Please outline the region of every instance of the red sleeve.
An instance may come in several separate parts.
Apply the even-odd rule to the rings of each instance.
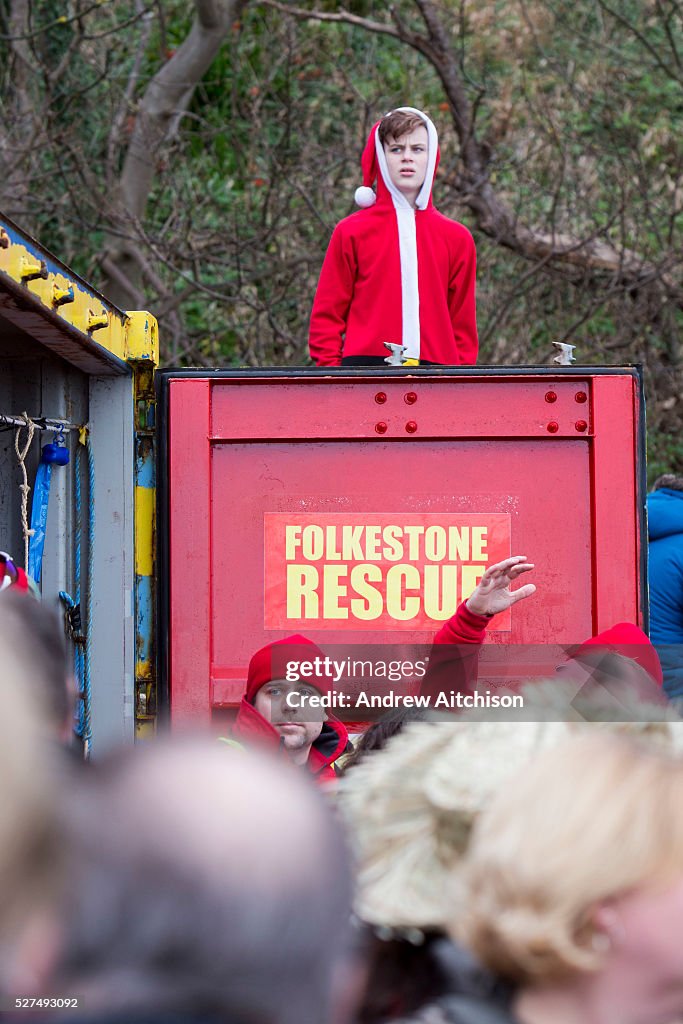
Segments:
[[[468,230],[463,229],[456,257],[453,261],[449,286],[448,302],[455,344],[460,364],[476,364],[478,352],[478,338],[476,320],[476,250],[474,240]]]
[[[341,364],[344,334],[346,330],[348,313],[353,296],[357,269],[355,255],[351,241],[339,223],[334,231],[322,267],[314,300],[309,329],[309,347],[311,356],[318,366],[333,366]]]
[[[454,614],[435,635],[433,644],[480,644],[484,642],[486,629],[489,621],[488,617],[472,613],[467,607],[466,602],[462,602]]]
[[[428,669],[420,688],[420,694],[429,696],[433,706],[439,695],[452,690],[463,693],[471,693],[477,684],[478,656],[481,645],[484,641],[488,617],[472,614],[463,602],[452,616],[436,634],[430,654]]]

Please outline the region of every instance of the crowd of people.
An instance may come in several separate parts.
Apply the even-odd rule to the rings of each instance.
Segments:
[[[289,685],[274,669],[273,646],[255,653],[234,736],[160,737],[82,764],[67,741],[75,696],[58,621],[33,595],[11,588],[0,596],[0,996],[6,1018],[141,1024],[355,1024],[406,1021],[452,1024],[676,1024],[683,1019],[683,818],[677,790],[683,779],[683,721],[663,698],[655,651],[642,634],[638,660],[591,642],[576,650],[551,681],[526,683],[524,710],[440,716],[427,712],[391,714],[371,727],[353,752],[344,725],[331,716],[316,723],[276,714]],[[492,612],[533,596],[534,585],[517,581],[534,568],[522,555],[491,566],[471,596],[436,637],[438,680],[471,686],[473,660]],[[305,637],[292,637],[287,647],[313,651]],[[322,693],[326,687],[314,676],[305,685]]]

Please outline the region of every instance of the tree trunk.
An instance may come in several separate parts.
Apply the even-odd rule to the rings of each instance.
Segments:
[[[191,28],[183,43],[150,81],[137,107],[134,128],[115,190],[113,212],[113,228],[108,237],[103,259],[104,275],[102,290],[116,304],[125,309],[138,305],[145,278],[145,261],[139,255],[144,236],[144,222],[147,203],[159,169],[160,152],[187,108],[197,87],[219,51],[230,28],[246,5],[247,0],[195,0],[195,17]]]

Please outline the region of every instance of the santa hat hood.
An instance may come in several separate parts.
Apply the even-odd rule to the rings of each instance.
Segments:
[[[660,687],[663,685],[663,673],[658,654],[647,635],[636,625],[628,622],[621,622],[587,640],[571,653],[571,657],[576,658],[588,653],[591,648],[597,646],[607,651],[611,651],[622,655],[635,661],[651,676]]]
[[[324,659],[324,654],[317,645],[305,637],[297,634],[271,643],[258,650],[252,657],[249,664],[247,682],[244,696],[247,702],[252,704],[259,689],[267,683],[275,679],[286,679],[288,663],[299,663],[303,661],[314,661],[316,657]],[[302,677],[302,681],[308,683],[324,693],[328,692],[332,681],[330,677],[320,674],[310,677]]]
[[[379,122],[373,125],[361,161],[364,185],[356,191],[355,198],[358,205],[367,209],[376,205],[383,210],[393,207],[396,220],[400,261],[402,329],[401,338],[389,338],[385,340],[403,345],[402,359],[419,362],[421,342],[416,225],[416,216],[425,212],[432,206],[431,191],[439,159],[438,136],[434,124],[424,112],[412,107],[398,107],[397,111],[417,115],[424,122],[428,136],[428,157],[425,178],[414,207],[391,181],[384,150],[379,138]],[[370,187],[377,180],[377,193]]]
[[[380,120],[372,126],[361,160],[361,165],[363,176],[363,185],[355,191],[355,203],[363,208],[368,208],[378,202],[383,203],[392,201],[397,210],[404,207],[412,210],[412,206],[391,181],[383,146],[379,138]],[[389,113],[399,112],[414,114],[420,117],[425,125],[428,135],[428,163],[424,182],[415,204],[415,209],[424,210],[431,204],[431,192],[440,156],[437,131],[432,121],[424,112],[412,107],[399,107]],[[377,180],[377,194],[371,187]]]

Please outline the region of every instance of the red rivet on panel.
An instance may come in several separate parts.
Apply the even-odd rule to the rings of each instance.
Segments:
[[[417,431],[418,427],[417,423],[414,421],[408,421],[405,426],[406,431],[409,433],[414,433]]]
[[[575,396],[575,401],[578,403],[585,403],[587,400],[587,394],[584,392],[578,392]]]
[[[378,434],[382,434],[386,433],[387,429],[387,423],[382,421],[375,424],[375,430]]]
[[[375,399],[376,403],[380,404],[384,404],[387,400],[387,396],[385,392],[380,391],[375,395]]]
[[[580,432],[583,432],[587,430],[588,425],[585,420],[580,420],[575,422],[575,429]]]
[[[551,433],[557,433],[559,429],[559,424],[555,421],[550,421],[547,425],[547,431]]]
[[[409,392],[404,395],[404,400],[406,404],[410,405],[414,404],[417,400],[417,394],[413,392]]]
[[[557,394],[553,391],[548,391],[545,395],[545,401],[549,403],[554,403],[557,399]]]

